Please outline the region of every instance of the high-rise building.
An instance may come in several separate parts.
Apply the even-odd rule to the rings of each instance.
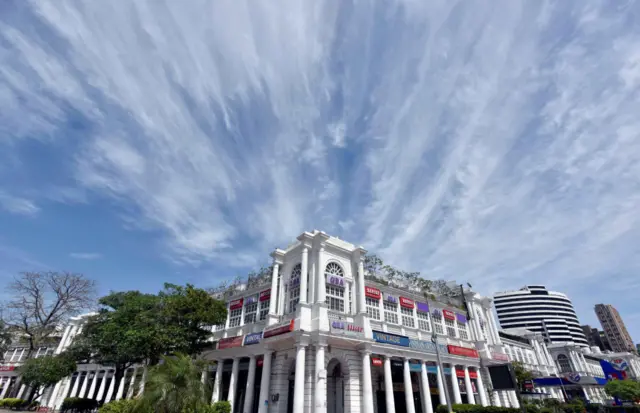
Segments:
[[[598,347],[602,351],[612,351],[611,347],[608,341],[604,335],[604,332],[588,325],[583,325],[581,327],[586,337],[590,347]]]
[[[529,285],[518,290],[498,293],[494,295],[494,302],[499,322],[502,328],[524,328],[536,332],[543,333],[547,341],[554,343],[561,343],[572,342],[579,346],[588,346],[588,342],[582,329],[570,299],[565,294],[547,290],[545,286],[537,285]]]
[[[597,304],[595,307],[595,311],[613,351],[618,352],[633,351],[637,350],[618,311],[611,305],[607,304]]]

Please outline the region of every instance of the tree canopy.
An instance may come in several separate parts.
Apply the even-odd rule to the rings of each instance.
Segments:
[[[42,393],[39,393],[41,389],[45,389],[55,384],[64,378],[72,374],[76,371],[76,363],[71,357],[56,355],[58,356],[47,356],[28,359],[23,365],[18,368],[22,379],[22,383],[33,388],[37,392],[31,397],[36,398]]]
[[[12,338],[9,330],[4,321],[0,319],[0,362],[3,362],[4,355],[7,350],[11,344]]]
[[[614,397],[620,400],[631,401],[640,401],[640,383],[632,380],[612,380],[607,383],[604,388],[605,391],[609,396]]]
[[[523,387],[525,381],[532,380],[534,379],[534,374],[530,371],[524,367],[522,363],[517,361],[513,361],[512,365],[514,369],[514,373],[516,378],[517,384],[522,391]]]

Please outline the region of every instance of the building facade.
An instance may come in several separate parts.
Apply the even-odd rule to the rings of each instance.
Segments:
[[[597,304],[595,307],[596,314],[601,324],[608,341],[611,347],[614,352],[632,352],[636,351],[633,341],[618,311],[612,305],[606,304]]]
[[[588,342],[584,334],[570,299],[565,294],[547,290],[545,286],[531,285],[516,291],[501,292],[494,295],[495,308],[500,325],[503,329],[522,328],[535,332],[544,334],[546,339],[552,343],[563,343],[572,342],[579,346],[588,347]]]
[[[599,330],[588,325],[581,326],[587,339],[589,347],[598,347],[602,352],[607,351],[613,351],[608,341],[605,336],[603,331]]]

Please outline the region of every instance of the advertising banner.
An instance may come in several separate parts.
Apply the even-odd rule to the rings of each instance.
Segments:
[[[467,319],[466,315],[458,313],[456,313],[456,319],[458,323],[465,324],[467,323]]]
[[[434,353],[436,352],[436,348],[434,343],[429,341],[425,341],[412,339],[409,339],[409,347],[418,350],[426,352]],[[447,346],[443,344],[439,344],[439,349],[442,354],[447,354],[448,350]]]
[[[422,368],[420,363],[409,363],[410,371],[415,372],[421,372]]]
[[[11,365],[0,365],[0,372],[4,372],[13,371],[15,370],[15,366]]]
[[[417,311],[425,313],[429,313],[429,307],[427,303],[417,302],[416,301],[416,305]]]
[[[391,344],[405,347],[409,347],[409,341],[410,341],[408,337],[377,331],[373,331],[373,337],[374,341],[381,343],[387,344]]]
[[[386,301],[392,303],[396,303],[396,305],[398,301],[396,297],[391,295],[387,295],[385,298]]]
[[[245,335],[244,344],[245,346],[248,345],[258,344],[261,341],[262,337],[262,332],[257,332],[259,333],[253,333]]]
[[[259,301],[261,302],[265,301],[270,300],[271,290],[270,289],[260,292],[259,297]]]
[[[229,308],[230,310],[241,309],[243,305],[244,300],[243,298],[239,298],[241,299],[234,300],[229,303]]]
[[[400,296],[400,305],[403,307],[413,309],[415,305],[413,300],[405,297]]]
[[[479,354],[478,354],[477,350],[468,348],[451,345],[448,345],[448,348],[449,354],[473,358],[479,358]]]
[[[372,287],[365,286],[365,296],[374,299],[379,300],[381,297],[381,292],[379,289]]]
[[[243,337],[241,336],[234,336],[236,337],[222,338],[220,339],[218,343],[218,349],[224,349],[243,346],[242,345],[243,341]]]
[[[294,327],[294,320],[291,320],[284,323],[276,324],[268,327],[264,329],[263,334],[263,338],[267,338],[287,333],[293,331]]]
[[[451,320],[455,320],[456,317],[455,316],[454,312],[451,311],[446,309],[443,309],[442,312],[445,319]]]
[[[359,326],[353,324],[340,321],[332,321],[331,326],[330,324],[332,334],[344,335],[359,336],[364,336],[364,331],[363,327]]]
[[[383,366],[383,360],[380,358],[371,358],[372,364],[374,366],[379,367]]]

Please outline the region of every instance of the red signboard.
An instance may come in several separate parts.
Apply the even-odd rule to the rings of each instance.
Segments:
[[[223,338],[219,340],[218,345],[218,349],[224,349],[243,346],[242,345],[243,340],[243,336],[234,336],[236,337]]]
[[[371,298],[379,300],[381,297],[381,293],[379,289],[372,287],[365,286],[365,296]]]
[[[455,320],[455,313],[449,310],[444,309],[442,310],[444,318],[450,320]]]
[[[509,361],[509,357],[507,354],[495,352],[492,352],[491,355],[492,359],[496,360],[505,361]]]
[[[258,358],[260,359],[257,359],[256,363],[257,367],[259,367],[263,366],[264,360],[263,358]]]
[[[451,345],[448,345],[448,348],[449,354],[467,357],[475,358],[479,358],[479,356],[477,350],[468,348]]]
[[[402,297],[403,296],[399,297],[400,304],[402,307],[409,308],[413,309],[415,305],[413,300],[409,299],[410,298]]]
[[[456,369],[456,376],[460,378],[464,378],[464,371],[462,370]]]
[[[477,379],[478,376],[476,371],[469,370],[469,377],[472,379]],[[464,370],[462,370],[456,369],[456,376],[460,378],[464,378]]]
[[[229,307],[230,310],[241,309],[243,305],[244,300],[245,299],[241,298],[230,302]]]
[[[375,366],[379,367],[383,365],[383,363],[382,359],[378,358],[372,358],[371,361],[372,361],[372,365]]]
[[[15,366],[9,365],[0,365],[0,372],[14,371],[15,370]]]
[[[274,336],[284,334],[293,331],[294,327],[294,320],[290,320],[292,321],[286,323],[270,326],[265,329],[263,333],[263,338],[273,337]]]
[[[260,302],[270,300],[271,290],[269,289],[261,292],[260,292],[259,296],[259,300]]]

